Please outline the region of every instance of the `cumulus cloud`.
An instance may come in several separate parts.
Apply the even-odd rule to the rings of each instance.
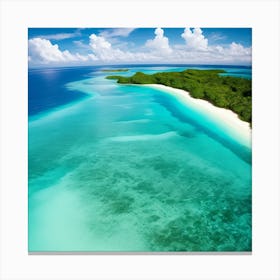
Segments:
[[[111,49],[111,45],[104,37],[95,35],[96,34],[91,34],[90,37],[90,45],[94,51],[99,51],[104,50],[106,53],[106,50],[110,50]]]
[[[252,57],[252,48],[250,47],[245,47],[242,45],[238,43],[232,42],[227,48],[223,48],[223,52],[222,50],[223,56],[223,60],[225,61],[229,61],[229,62],[233,61],[236,63],[242,63],[246,62],[247,63],[251,63]]]
[[[232,55],[236,56],[251,55],[251,50],[252,52],[251,48],[246,48],[240,44],[233,42],[230,45],[229,49],[229,53]]]
[[[168,38],[164,36],[164,30],[160,28],[156,28],[155,33],[154,31],[155,36],[153,39],[147,40],[146,44],[144,45],[154,51],[156,51],[160,54],[162,54],[164,55],[172,53],[172,50],[170,46],[169,47],[169,42]]]
[[[207,50],[208,44],[208,39],[205,38],[201,29],[199,28],[194,28],[193,31],[189,28],[185,28],[183,34],[182,32],[181,37],[185,39],[187,47],[190,49],[194,50],[198,50],[203,51]]]
[[[99,36],[95,34],[91,34],[90,37],[90,43],[89,43],[95,56],[99,59],[103,61],[118,60],[122,59],[120,58],[124,58],[125,54],[124,52],[118,49],[113,49],[111,43],[106,40],[103,36]]]
[[[77,53],[75,54],[71,54],[68,50],[62,51],[59,48],[57,44],[52,44],[49,40],[40,38],[33,38],[28,41],[29,51],[29,61],[33,63],[47,64],[51,63],[64,62],[71,62],[86,61],[88,58],[85,56],[81,55]]]
[[[223,47],[218,45],[214,46],[208,46],[207,51],[193,50],[186,50],[182,48],[176,49],[177,59],[179,56],[179,60],[188,63],[211,64],[215,63],[228,64],[247,64],[251,63],[252,57],[251,58],[252,48],[247,48],[239,44],[232,43],[232,44]]]
[[[74,40],[73,43],[74,44],[80,49],[84,49],[88,50],[91,49],[88,43],[85,43],[84,40]]]
[[[138,62],[147,61],[152,57],[145,53],[141,52],[135,52],[135,53],[127,51],[124,51],[118,48],[114,48],[109,41],[105,38],[99,35],[99,36],[95,34],[91,34],[90,37],[90,45],[92,49],[94,55],[98,60],[108,62],[108,61],[113,62]]]
[[[94,34],[90,34],[90,45],[92,49],[93,53],[97,58],[98,60],[108,62],[108,61],[113,62],[145,62],[143,63],[150,62],[158,62],[165,58],[167,54],[171,54],[172,50],[169,46],[168,42],[168,38],[163,36],[163,31],[160,27],[155,30],[155,38],[147,41],[145,45],[150,51],[143,52],[135,51],[137,52],[124,51],[118,48],[113,47],[111,43],[107,39],[102,36]]]
[[[247,64],[251,62],[251,55],[252,51],[251,47],[245,47],[239,43],[233,42],[227,45],[208,45],[208,41],[203,34],[201,28],[189,29],[187,27],[181,35],[186,41],[186,44],[176,45],[170,46],[168,38],[164,34],[164,30],[160,28],[156,28],[154,32],[155,36],[143,43],[142,47],[134,48],[134,50],[127,50],[126,45],[113,43],[113,41],[102,36],[93,33],[89,37],[89,42],[83,41],[75,41],[72,43],[81,50],[83,50],[83,55],[79,53],[74,53],[67,50],[61,50],[57,44],[52,44],[51,41],[43,38],[34,38],[29,40],[29,55],[28,60],[30,65],[47,64],[47,65],[54,64],[58,65],[75,64],[81,64],[124,63],[188,63],[211,64],[215,63],[228,64]]]

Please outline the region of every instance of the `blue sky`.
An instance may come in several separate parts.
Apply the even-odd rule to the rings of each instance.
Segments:
[[[156,63],[195,64],[216,64],[251,65],[252,39],[251,28],[164,28],[157,27],[153,28],[29,28],[28,34],[29,56],[29,67],[83,65],[126,64]]]

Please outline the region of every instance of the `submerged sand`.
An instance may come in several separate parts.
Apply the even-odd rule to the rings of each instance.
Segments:
[[[152,84],[148,85],[143,85],[162,90],[177,97],[182,102],[193,109],[207,116],[207,118],[216,123],[220,127],[228,134],[233,137],[237,140],[242,144],[251,147],[251,129],[249,123],[241,120],[238,115],[230,110],[218,107],[205,100],[193,98],[188,92],[181,89],[178,89],[158,84]]]

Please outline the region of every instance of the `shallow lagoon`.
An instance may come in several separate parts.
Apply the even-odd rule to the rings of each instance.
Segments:
[[[114,81],[104,79],[108,73],[95,70],[82,79],[66,83],[65,90],[87,95],[78,101],[30,117],[29,126],[29,251],[251,251],[251,150],[223,133],[215,123],[209,123],[206,115],[200,115],[188,108],[166,92],[150,88],[130,85],[117,85]],[[179,67],[141,67],[147,72],[160,71],[171,69],[178,71]],[[123,74],[130,75],[141,68],[137,67]]]

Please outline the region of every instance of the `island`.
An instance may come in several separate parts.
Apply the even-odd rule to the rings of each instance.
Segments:
[[[252,81],[244,78],[226,76],[221,75],[227,72],[223,70],[204,70],[189,69],[179,72],[161,72],[149,75],[139,72],[130,77],[118,76],[107,76],[106,79],[116,79],[119,84],[159,84],[174,88],[181,89],[188,92],[192,98],[203,99],[218,107],[228,109],[236,113],[241,120],[248,122],[251,127],[252,119]]]
[[[126,72],[130,69],[102,69],[104,70],[100,70],[103,72]]]

